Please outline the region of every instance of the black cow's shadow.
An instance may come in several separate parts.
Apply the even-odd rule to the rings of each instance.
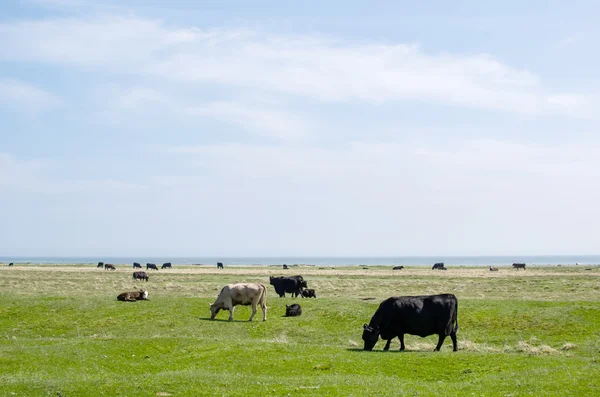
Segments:
[[[414,353],[425,352],[429,352],[429,350],[407,350],[401,351],[397,349],[392,350],[392,349],[386,351],[384,350],[379,350],[365,351],[364,349],[360,348],[348,348],[345,350],[353,352],[375,353],[385,353],[389,354],[398,353]]]

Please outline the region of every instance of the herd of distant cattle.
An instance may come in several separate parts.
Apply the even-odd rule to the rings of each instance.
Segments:
[[[370,352],[380,338],[386,341],[384,351],[388,350],[393,339],[398,337],[401,351],[405,350],[404,335],[409,334],[424,337],[437,334],[439,339],[434,351],[439,351],[446,337],[451,336],[453,351],[457,351],[458,301],[454,294],[440,294],[427,296],[410,296],[390,297],[381,303],[369,323],[363,326],[363,349]],[[224,286],[219,293],[214,303],[210,305],[212,321],[221,310],[229,310],[229,321],[233,320],[235,306],[240,305],[251,306],[252,312],[248,321],[253,321],[258,305],[262,309],[263,321],[266,321],[266,286],[258,283],[238,283]],[[269,282],[281,299],[288,293],[293,297],[316,298],[315,289],[309,289],[306,281],[301,275],[291,276],[270,277]],[[117,300],[124,301],[148,300],[148,291],[141,289],[138,291],[124,292],[118,295]],[[298,304],[286,305],[285,317],[300,316],[303,308]],[[144,271],[133,271],[133,279],[148,281],[149,277]],[[97,267],[115,271],[115,265],[99,262]],[[443,262],[433,264],[432,270],[447,270]],[[513,263],[512,267],[517,270],[526,268],[525,263]],[[146,269],[159,270],[155,264],[146,263]],[[161,269],[170,269],[173,265],[169,262],[162,264]],[[142,269],[141,264],[134,262],[133,269]],[[224,269],[223,263],[217,262],[217,269]],[[403,270],[404,266],[394,266],[392,270]],[[489,271],[499,271],[496,267],[490,266]],[[284,264],[282,269],[287,270],[288,266]]]

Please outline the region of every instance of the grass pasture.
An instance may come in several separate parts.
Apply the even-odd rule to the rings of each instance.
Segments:
[[[228,267],[224,270],[195,266],[181,266],[150,273],[150,282],[131,281],[131,266],[120,265],[113,273],[88,265],[18,265],[10,268],[0,265],[0,396],[242,396],[246,395],[287,396],[337,395],[344,396],[526,396],[600,395],[600,266],[538,267],[521,271],[505,268],[493,273],[484,268],[455,267],[443,272],[413,266],[397,272],[383,267],[359,267],[333,268],[298,267],[285,271],[272,267]],[[390,352],[382,352],[384,343],[380,341],[373,352],[362,352],[362,329],[383,299],[395,295],[447,293],[458,295],[459,351],[453,354],[449,337],[440,352],[432,353],[437,337],[406,336],[407,352],[398,352],[399,342],[393,340]],[[237,306],[233,323],[226,321],[229,312],[220,312],[216,321],[209,321],[209,307],[223,285],[232,282],[263,282],[268,288],[267,321],[263,323],[260,308],[253,323],[247,322],[251,309]],[[268,275],[302,274],[319,299],[278,298],[268,283]],[[148,290],[150,300],[132,303],[115,301],[118,293],[142,287]],[[284,318],[285,304],[300,303],[304,311],[301,317]]]

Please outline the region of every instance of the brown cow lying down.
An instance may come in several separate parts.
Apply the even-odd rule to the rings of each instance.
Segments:
[[[263,284],[249,283],[240,283],[238,284],[230,284],[223,287],[214,303],[210,305],[211,315],[211,320],[214,319],[220,310],[229,310],[229,321],[233,320],[234,307],[237,305],[252,305],[252,313],[248,321],[252,321],[255,314],[257,305],[260,304],[263,312],[263,321],[266,321],[266,288]]]
[[[124,292],[118,295],[117,298],[120,301],[129,301],[144,300],[148,300],[148,292],[142,289],[138,291],[126,292]]]

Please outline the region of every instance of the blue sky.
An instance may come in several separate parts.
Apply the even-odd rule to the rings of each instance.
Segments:
[[[598,48],[600,4],[590,1],[503,2],[497,6],[474,1],[405,3],[390,2],[156,1],[21,0],[3,3],[0,16],[0,249],[3,255],[383,255],[598,254],[595,226],[600,222],[600,165]]]

